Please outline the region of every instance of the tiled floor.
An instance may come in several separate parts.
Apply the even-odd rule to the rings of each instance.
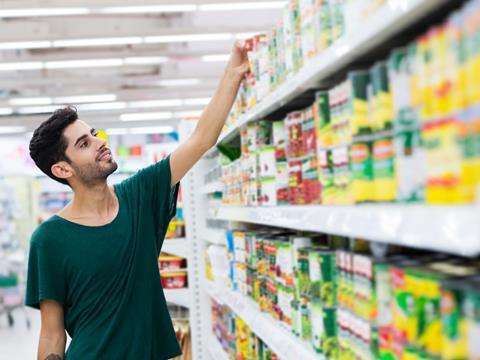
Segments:
[[[36,355],[38,340],[40,325],[40,314],[37,310],[26,308],[16,310],[13,312],[14,322],[14,326],[10,328],[7,322],[7,318],[5,314],[0,315],[0,360],[32,360],[36,359]],[[31,323],[30,329],[27,328],[27,318],[29,318]]]

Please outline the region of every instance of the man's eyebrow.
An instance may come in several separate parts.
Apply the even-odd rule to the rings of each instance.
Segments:
[[[83,134],[85,135],[80,136],[76,141],[74,145],[75,146],[76,146],[83,140],[89,136],[88,134]]]

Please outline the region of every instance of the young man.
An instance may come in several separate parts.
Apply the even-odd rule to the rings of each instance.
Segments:
[[[29,259],[26,304],[41,310],[41,328],[38,352],[38,360],[68,359],[73,360],[106,359],[158,360],[173,358],[181,353],[168,312],[160,281],[157,260],[169,221],[174,216],[179,181],[217,140],[237,93],[241,81],[248,69],[246,50],[243,44],[236,43],[218,89],[202,115],[193,134],[166,159],[144,169],[113,188],[107,184],[107,177],[118,168],[105,141],[97,137],[94,129],[78,118],[77,112],[72,108],[59,109],[36,129],[30,143],[31,156],[39,168],[52,179],[68,185],[73,189],[74,198],[65,208],[38,227],[32,236]],[[66,336],[65,329],[73,340],[65,354]]]

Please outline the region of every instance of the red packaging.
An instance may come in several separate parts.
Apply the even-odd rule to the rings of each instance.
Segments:
[[[304,186],[302,174],[302,160],[292,160],[288,162],[288,167],[289,189],[289,204],[294,205],[300,205],[305,203],[304,192]]]
[[[159,269],[162,270],[179,270],[185,268],[185,259],[181,257],[173,256],[163,253],[162,253],[159,258]]]
[[[173,289],[186,288],[187,286],[187,273],[185,272],[171,272],[167,273],[162,273],[161,275],[162,287],[165,289]]]
[[[303,156],[303,112],[297,111],[298,112],[293,112],[287,115],[286,122],[287,132],[288,136],[287,147],[287,154],[288,158],[298,158]]]

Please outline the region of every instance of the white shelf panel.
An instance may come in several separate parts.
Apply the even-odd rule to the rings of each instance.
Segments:
[[[186,238],[178,238],[176,239],[165,239],[161,250],[164,252],[172,254],[178,256],[187,258],[187,242]]]
[[[289,206],[267,207],[245,207],[223,206],[218,209],[216,215],[217,219],[250,223],[307,231],[321,232],[340,235],[405,246],[446,252],[466,256],[477,256],[480,252],[480,205],[462,206],[441,206],[386,204],[369,204],[352,206]]]
[[[315,58],[304,64],[303,68],[294,76],[265,98],[247,113],[241,116],[235,125],[225,131],[219,138],[219,142],[227,142],[237,135],[241,127],[248,123],[262,118],[283,106],[307,90],[314,88],[322,81],[360,57],[368,53],[394,35],[406,29],[413,23],[448,1],[449,0],[389,0],[362,24],[359,31],[351,31]]]
[[[208,229],[204,233],[203,237],[206,242],[213,244],[226,246],[226,230]]]
[[[223,183],[220,181],[216,181],[209,184],[205,185],[201,188],[201,193],[204,194],[209,194],[217,192],[222,192],[223,190]]]
[[[224,350],[219,342],[213,334],[209,336],[208,343],[208,351],[211,356],[213,360],[229,360],[229,356],[228,355]]]
[[[188,288],[185,288],[181,289],[164,289],[164,292],[167,302],[186,307],[186,308],[190,308],[190,299],[189,290]]]
[[[250,328],[255,334],[259,337],[283,360],[295,359],[310,360],[314,360],[325,359],[322,355],[316,353],[310,344],[296,337],[286,329],[282,327],[280,323],[267,314],[260,311],[257,304],[248,298],[227,288],[221,288],[211,282],[207,281],[204,285],[206,292],[216,301],[222,304],[228,305]]]

